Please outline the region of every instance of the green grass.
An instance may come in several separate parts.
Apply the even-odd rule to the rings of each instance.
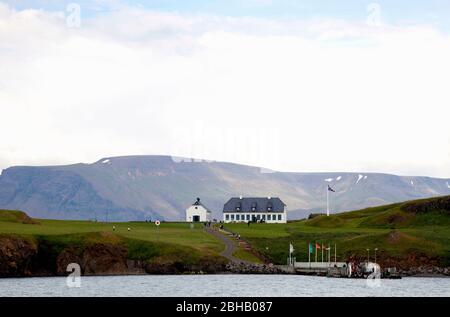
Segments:
[[[38,220],[40,224],[31,225],[0,220],[0,233],[5,233],[26,235],[49,236],[57,236],[74,234],[93,233],[111,233],[117,236],[132,239],[154,242],[163,242],[177,244],[185,246],[190,246],[199,250],[204,250],[217,253],[223,249],[223,245],[216,239],[210,235],[204,232],[202,224],[196,224],[192,230],[187,223],[161,223],[158,229],[154,223],[137,222],[127,223],[103,223],[87,221],[78,221]],[[117,227],[113,232],[113,226]]]
[[[226,224],[226,228],[241,235],[256,251],[277,264],[284,264],[288,255],[289,242],[294,245],[297,261],[308,261],[308,242],[334,246],[337,245],[337,255],[339,260],[345,260],[352,256],[365,257],[368,249],[378,248],[379,258],[398,257],[407,257],[412,254],[438,259],[443,265],[450,265],[450,209],[448,205],[450,196],[389,205],[338,214],[330,216],[318,216],[309,220],[291,222],[284,224]],[[104,223],[85,221],[32,220],[20,211],[0,211],[0,234],[13,234],[50,244],[60,249],[70,246],[81,246],[93,243],[107,243],[124,245],[133,259],[155,259],[163,262],[172,259],[188,262],[200,261],[204,256],[220,258],[219,254],[225,246],[214,237],[203,231],[203,224],[195,224],[193,228],[188,223],[163,223],[157,228],[154,223],[137,222],[123,223]],[[240,248],[235,252],[234,256],[248,261],[259,262],[255,256]]]
[[[25,213],[21,211],[10,211],[0,210],[0,222],[8,223],[29,224],[38,224],[38,222],[33,220]]]
[[[308,242],[334,246],[337,245],[337,254],[338,260],[345,260],[351,257],[367,257],[367,248],[373,250],[378,247],[378,259],[393,257],[407,257],[414,254],[436,259],[443,265],[450,265],[450,209],[446,208],[450,196],[430,199],[383,206],[329,216],[318,216],[308,220],[290,222],[286,224],[251,224],[248,228],[247,224],[227,224],[226,228],[241,235],[245,239],[250,242],[255,249],[275,263],[284,264],[288,256],[289,242],[294,245],[297,261],[308,261]],[[319,250],[318,258],[320,261],[322,255]],[[424,205],[427,212],[422,212]],[[444,199],[446,204],[441,204]]]
[[[261,259],[243,249],[244,248],[241,248],[237,249],[233,254],[233,256],[242,260],[243,260],[254,263],[259,263],[257,264],[263,263]]]
[[[16,236],[35,241],[42,247],[48,247],[53,257],[60,252],[67,248],[73,248],[81,250],[88,245],[97,243],[119,245],[126,248],[130,259],[142,260],[159,263],[180,262],[184,264],[193,264],[198,263],[206,259],[220,262],[225,260],[219,255],[224,246],[218,239],[203,231],[203,224],[195,224],[192,229],[188,223],[168,223],[164,222],[158,227],[153,223],[140,222],[118,223],[103,223],[87,221],[64,221],[40,219],[32,224],[28,222],[23,224],[26,214],[16,211],[0,211],[0,235],[7,236]]]
[[[20,235],[25,238],[34,238],[41,242],[52,245],[55,250],[60,251],[70,246],[82,247],[93,243],[121,244],[126,247],[131,259],[157,259],[163,262],[171,260],[190,264],[200,260],[204,257],[220,258],[220,254],[225,246],[213,236],[204,232],[202,223],[191,225],[187,223],[174,223],[164,222],[158,227],[152,222],[105,223],[88,221],[68,221],[39,219],[33,221],[25,213],[18,211],[8,211],[0,210],[0,234]],[[258,261],[260,260],[242,249],[235,257],[251,261]],[[32,224],[28,220],[23,223],[22,219],[30,219]]]

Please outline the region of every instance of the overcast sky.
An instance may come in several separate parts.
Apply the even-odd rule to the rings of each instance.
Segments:
[[[450,1],[396,1],[372,3],[358,0],[349,1],[343,6],[337,1],[250,0],[238,1],[119,1],[79,1],[67,6],[70,2],[46,0],[38,1],[0,1],[0,170],[15,165],[41,165],[83,162],[90,163],[104,157],[143,154],[164,154],[244,163],[285,171],[354,171],[450,177],[450,27]]]

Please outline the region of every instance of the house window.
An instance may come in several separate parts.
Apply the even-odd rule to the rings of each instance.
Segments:
[[[260,220],[260,215],[257,215],[257,220]]]
[[[229,218],[229,215],[227,214],[226,213],[225,218],[228,222]]]
[[[271,215],[267,215],[267,220],[271,220]]]
[[[231,220],[234,221],[234,214],[231,214]]]
[[[282,215],[280,215],[282,214],[278,215],[278,220],[281,221],[282,219]]]
[[[236,215],[236,220],[239,221],[240,219],[240,215]]]
[[[262,220],[265,220],[265,215],[262,215]]]
[[[250,220],[250,216],[248,213],[246,216],[246,220],[249,221]]]
[[[240,207],[236,207],[236,211],[240,211]]]

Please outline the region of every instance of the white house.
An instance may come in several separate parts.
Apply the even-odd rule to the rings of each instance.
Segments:
[[[277,197],[268,197],[264,198],[256,197],[249,197],[243,198],[242,196],[232,198],[224,205],[223,212],[223,220],[225,223],[236,222],[259,222],[257,221],[268,223],[287,223],[287,214],[286,205]]]
[[[211,211],[200,202],[200,198],[197,198],[196,202],[193,203],[186,211],[186,222],[206,222],[211,221]]]

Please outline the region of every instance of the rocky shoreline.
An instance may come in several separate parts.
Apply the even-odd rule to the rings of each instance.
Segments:
[[[67,267],[70,263],[76,263],[80,265],[82,275],[87,276],[107,275],[184,274],[297,274],[292,268],[287,266],[267,264],[252,264],[241,262],[228,262],[212,257],[206,257],[195,263],[184,263],[180,261],[162,261],[129,259],[127,250],[123,246],[103,243],[97,243],[77,248],[67,247],[60,250],[54,245],[20,237],[8,236],[0,236],[0,277],[27,277],[50,276],[68,276]],[[437,277],[450,276],[450,267],[424,266],[397,269],[398,275],[403,277],[412,276]]]

